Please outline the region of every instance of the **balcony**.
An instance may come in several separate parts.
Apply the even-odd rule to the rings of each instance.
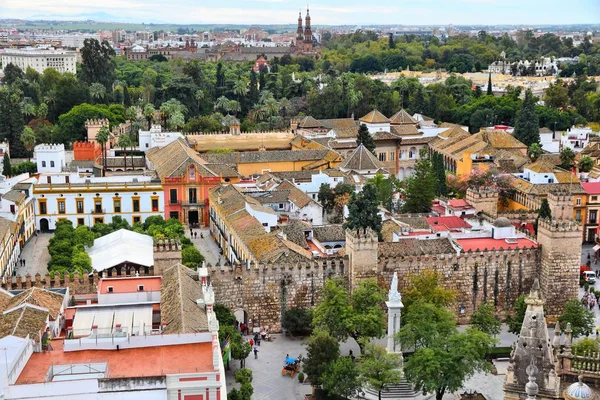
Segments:
[[[204,204],[203,202],[191,201],[187,201],[189,202],[184,202],[181,204],[185,207],[197,207],[204,206]]]
[[[95,208],[90,211],[91,214],[105,214],[105,209],[101,208]]]

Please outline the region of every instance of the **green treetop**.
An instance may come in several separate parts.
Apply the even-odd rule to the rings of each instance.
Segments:
[[[539,132],[539,118],[536,109],[536,104],[534,96],[529,88],[526,92],[524,101],[518,114],[514,132],[515,139],[516,138],[527,146],[529,146],[534,143],[539,143],[540,139]]]
[[[357,140],[357,145],[361,144],[367,148],[371,153],[375,154],[375,147],[376,147],[371,134],[368,129],[368,128],[365,124],[361,124],[359,128]]]
[[[436,178],[431,161],[425,150],[421,150],[419,160],[416,162],[414,172],[408,180],[405,196],[405,202],[403,207],[403,211],[409,213],[426,213],[430,211],[435,194]]]
[[[365,234],[368,227],[371,228],[381,239],[381,234],[382,222],[378,207],[377,193],[375,187],[367,182],[360,193],[353,193],[348,204],[349,216],[344,224],[344,228],[354,230],[360,234],[361,229]]]

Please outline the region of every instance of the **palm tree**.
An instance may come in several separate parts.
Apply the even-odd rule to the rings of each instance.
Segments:
[[[22,111],[25,116],[30,117],[35,115],[36,109],[35,105],[30,101],[25,100],[21,103],[21,107]]]
[[[148,127],[149,130],[151,127],[151,123],[155,115],[155,108],[152,103],[148,103],[144,106],[143,113],[144,117],[147,119]]]
[[[264,104],[267,100],[272,99],[274,98],[273,93],[268,90],[263,90],[260,94],[259,100],[259,104]]]
[[[182,117],[185,112],[187,112],[187,108],[180,102],[173,98],[166,102],[162,103],[160,109],[161,115],[163,120],[163,124],[166,125],[168,119],[174,114],[178,112],[182,114]]]
[[[279,114],[279,112],[281,108],[279,102],[273,98],[269,98],[264,102],[262,107],[265,111],[265,113],[269,118],[269,126],[271,130],[272,128],[272,117],[275,115]]]
[[[215,111],[220,110],[227,112],[227,107],[230,100],[226,97],[224,96],[220,96],[216,101],[214,105],[214,109]]]
[[[101,163],[102,161],[102,176],[106,175],[105,174],[106,159],[105,154],[105,146],[109,139],[110,135],[109,129],[108,126],[102,126],[99,130],[97,135],[96,136],[95,140],[99,143],[100,143],[102,152],[101,156],[102,158]]]
[[[235,100],[232,100],[228,102],[226,106],[226,110],[229,114],[231,112],[237,115],[237,113],[241,111],[241,106],[239,102]]]
[[[169,117],[167,121],[168,129],[172,131],[176,131],[178,128],[182,127],[185,123],[185,118],[182,112],[176,111]]]
[[[89,91],[90,97],[94,100],[103,100],[106,94],[106,88],[102,84],[95,82],[90,85]]]
[[[31,152],[34,146],[36,141],[36,137],[34,132],[32,128],[28,126],[25,126],[22,133],[20,138],[25,148],[28,152]],[[28,161],[30,161],[30,154],[28,154]]]
[[[124,171],[126,171],[127,165],[127,149],[131,144],[131,140],[129,135],[125,134],[121,134],[119,137],[118,142],[118,146],[122,148],[123,149],[124,157]]]
[[[35,114],[36,118],[43,120],[47,120],[46,119],[48,115],[48,106],[46,103],[42,103],[38,106],[37,106]]]
[[[284,117],[287,116],[287,115],[290,110],[292,106],[290,100],[285,97],[284,97],[279,100],[279,106]]]
[[[242,97],[246,95],[249,91],[249,83],[246,79],[246,78],[242,77],[234,83],[233,89],[233,93],[238,96],[237,97],[238,102],[240,101],[240,97]]]
[[[135,148],[137,144],[137,139],[134,135],[130,133],[129,136],[129,138],[131,150],[130,155],[131,153],[131,160],[132,170],[135,169],[134,164],[134,154]]]

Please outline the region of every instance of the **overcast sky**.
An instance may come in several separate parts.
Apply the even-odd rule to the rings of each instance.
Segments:
[[[341,25],[381,24],[442,25],[480,24],[485,25],[508,24],[557,24],[600,23],[600,0],[382,0],[322,0],[310,5],[313,24]],[[306,3],[290,0],[141,0],[0,0],[0,18],[57,19],[79,19],[86,17],[102,16],[106,19],[134,22],[159,22],[185,24],[196,23],[202,24],[219,23],[250,24],[282,24],[295,23],[299,8],[305,15]]]

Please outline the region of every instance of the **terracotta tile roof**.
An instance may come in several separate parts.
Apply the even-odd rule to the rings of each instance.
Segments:
[[[273,262],[288,253],[288,260],[309,260],[312,255],[308,252],[286,252],[284,240],[278,237],[276,232],[266,232],[262,224],[246,210],[246,204],[253,208],[265,212],[275,213],[272,209],[260,205],[257,200],[243,194],[235,185],[222,185],[211,188],[209,196],[211,205],[217,212],[230,230],[234,231],[238,238],[247,248],[250,253],[250,257],[260,262]]]
[[[392,125],[391,127],[392,133],[396,134],[396,135],[404,137],[405,136],[417,135],[421,135],[421,132],[419,132],[415,125]]]
[[[106,166],[114,168],[119,167],[125,167],[125,159],[121,156],[116,157],[107,157],[106,162]],[[143,168],[146,166],[145,161],[142,157],[134,157],[133,162],[135,167],[139,168]],[[126,162],[127,167],[130,168],[131,166],[131,158],[128,154]],[[82,167],[86,167],[90,164],[81,164]]]
[[[327,148],[327,146],[322,144],[319,142],[313,139],[305,137],[306,136],[297,135],[290,143],[293,147],[297,147],[306,150],[322,150]],[[326,138],[329,139],[331,138]]]
[[[304,232],[312,230],[312,227],[307,223],[303,221],[297,220],[291,220],[286,224],[280,226],[283,233],[285,233],[287,240],[292,242],[301,247],[305,249],[309,248]]]
[[[26,304],[22,304],[16,308],[9,309],[0,316],[0,337],[11,335],[23,338],[29,336],[33,341],[40,342],[41,331],[45,330],[49,315],[47,311]]]
[[[332,130],[336,138],[345,139],[356,138],[358,134],[358,128],[352,127],[348,127],[350,128],[333,128]]]
[[[449,128],[449,129],[439,134],[438,136],[445,138],[454,137],[452,136],[458,135],[469,134],[469,132],[465,131],[461,126],[454,124],[442,123],[441,128]]]
[[[8,309],[8,305],[14,296],[13,294],[3,289],[0,289],[0,312],[2,312]]]
[[[553,133],[553,131],[546,127],[543,127],[539,129],[539,133],[542,134]]]
[[[359,125],[359,121],[357,121],[352,118],[341,118],[337,119],[322,119],[318,121],[326,128],[329,129],[354,129],[358,132]]]
[[[17,307],[23,304],[29,304],[47,309],[50,315],[51,319],[55,320],[58,316],[64,300],[64,295],[58,293],[35,287],[33,287],[14,296],[7,304],[6,309],[9,309]]]
[[[334,224],[330,225],[317,226],[313,227],[313,233],[315,238],[321,242],[326,242],[345,241],[345,230],[341,224]]]
[[[426,217],[405,215],[403,216],[394,216],[395,220],[401,223],[409,226],[416,229],[430,229],[430,227]]]
[[[203,154],[203,158],[210,163],[222,163],[230,165],[234,165],[250,163],[272,162],[293,161],[314,161],[321,160],[333,153],[336,157],[340,157],[339,154],[327,149],[320,150],[284,150],[266,151],[242,152]]]
[[[21,204],[26,198],[26,194],[20,191],[18,191],[13,189],[1,196],[4,199],[13,202],[17,204]]]
[[[379,243],[379,256],[388,257],[411,256],[434,255],[449,254],[456,253],[456,251],[448,238],[442,238],[438,239],[429,239],[425,240],[415,239],[402,239],[397,242],[385,242]]]
[[[465,199],[450,199],[448,202],[449,206],[453,208],[471,208],[471,206],[467,203]]]
[[[380,112],[376,109],[359,119],[360,122],[365,123],[375,124],[382,123],[390,123],[390,120]]]
[[[207,162],[203,159],[192,149],[191,149],[183,139],[178,139],[173,142],[161,148],[152,148],[145,155],[154,167],[161,180],[170,177],[180,177],[187,173],[189,165],[195,165],[199,175],[203,177],[213,177],[218,175],[206,167]],[[217,160],[213,163],[219,163]]]
[[[205,167],[209,170],[213,172],[218,176],[225,178],[232,178],[241,177],[241,174],[234,168],[226,164],[205,164]]]
[[[341,169],[354,170],[371,170],[384,169],[383,165],[365,146],[361,144],[348,156],[340,166]]]
[[[431,136],[427,137],[417,137],[413,138],[409,137],[403,137],[402,140],[401,144],[404,145],[423,144],[427,144],[436,140],[436,136]]]
[[[525,149],[528,147],[509,133],[503,130],[491,130],[477,133],[473,136],[480,136],[482,140],[489,144],[493,147],[499,149],[513,148],[518,149]]]
[[[199,332],[208,330],[208,325],[206,313],[195,301],[203,298],[200,282],[194,278],[198,275],[187,267],[181,264],[177,264],[163,271],[161,290],[161,323],[166,325],[164,330],[164,334],[171,334]]]
[[[399,140],[402,138],[401,137],[393,133],[381,131],[378,131],[372,135],[372,137],[374,141],[393,140]]]
[[[552,163],[545,159],[539,158],[541,159],[536,160],[536,162],[526,165],[523,167],[537,173],[550,173],[554,172],[556,165]]]
[[[580,183],[579,176],[568,171],[559,171],[555,170],[554,173],[555,179],[556,177],[557,182],[561,184]]]
[[[417,124],[417,121],[411,116],[403,109],[399,111],[390,118],[391,123],[399,125],[404,124],[413,124],[413,126]]]
[[[559,183],[533,184],[520,178],[514,178],[512,181],[512,186],[519,191],[526,194],[539,195],[543,196],[555,191],[569,191],[574,194],[584,194],[585,192],[581,184],[581,183],[573,181],[573,184],[569,183]]]
[[[277,190],[289,191],[288,199],[294,203],[298,208],[304,208],[312,202],[317,203],[314,200],[301,190],[296,187],[293,183],[285,179],[277,188]]]
[[[307,116],[298,121],[298,127],[301,128],[305,129],[324,128],[323,124],[311,116]]]
[[[386,242],[392,242],[393,238],[393,235],[394,231],[400,231],[402,226],[395,221],[391,219],[388,219],[382,223],[382,231],[383,241]]]

